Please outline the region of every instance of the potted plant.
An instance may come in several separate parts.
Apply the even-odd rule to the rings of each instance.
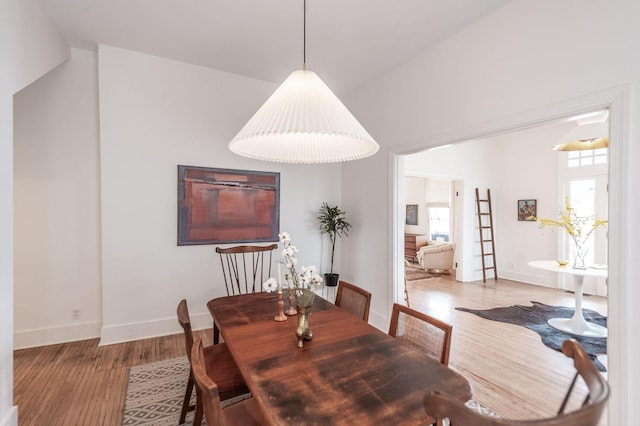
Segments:
[[[327,234],[331,242],[331,252],[330,273],[324,273],[326,286],[337,286],[339,274],[334,274],[333,271],[335,248],[337,237],[347,236],[351,224],[348,223],[345,218],[345,212],[341,210],[338,206],[329,207],[328,203],[324,202],[319,210],[318,222],[319,220],[321,234]]]

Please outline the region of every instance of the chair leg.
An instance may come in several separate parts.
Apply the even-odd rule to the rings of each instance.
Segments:
[[[179,424],[183,424],[185,422],[186,416],[189,410],[189,405],[191,398],[192,393],[194,386],[194,381],[192,372],[190,371],[189,377],[188,381],[183,402],[180,416],[179,420]]]
[[[219,330],[214,321],[213,330],[213,343],[214,345],[219,343]]]
[[[203,411],[202,407],[201,400],[198,398],[196,402],[195,413],[193,421],[192,426],[201,426],[202,421],[203,417]]]

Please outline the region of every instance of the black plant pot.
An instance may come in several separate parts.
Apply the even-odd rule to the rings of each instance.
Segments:
[[[339,278],[339,274],[335,273],[331,274],[332,273],[325,273],[324,276],[325,281],[325,285],[329,287],[334,287],[338,285]]]

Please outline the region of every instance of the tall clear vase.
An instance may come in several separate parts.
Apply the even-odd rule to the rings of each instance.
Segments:
[[[288,302],[289,302],[287,310],[285,311],[285,315],[292,316],[297,314],[295,298],[293,290],[289,290]]]
[[[574,240],[575,255],[573,264],[573,268],[582,270],[586,269],[585,259],[588,251],[588,245],[584,242],[579,242]]]

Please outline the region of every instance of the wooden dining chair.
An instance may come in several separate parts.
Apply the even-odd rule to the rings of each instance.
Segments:
[[[244,294],[262,291],[262,285],[271,275],[272,257],[273,251],[278,247],[277,243],[266,246],[252,246],[244,245],[225,248],[216,247],[216,251],[220,256],[223,274],[227,295]]]
[[[397,303],[393,305],[389,331],[389,335],[404,342],[425,355],[437,360],[444,365],[448,365],[450,350],[452,330],[453,326],[428,315]]]
[[[344,281],[339,281],[335,302],[335,305],[338,306],[364,321],[368,321],[371,301],[371,293],[359,287]]]
[[[468,425],[483,426],[597,426],[609,396],[609,388],[608,384],[584,350],[577,341],[570,339],[563,342],[562,351],[567,357],[572,358],[576,369],[576,373],[555,417],[535,420],[508,420],[484,416],[475,411],[468,408],[461,402],[443,393],[435,391],[429,392],[424,398],[424,407],[427,414],[439,420],[448,418],[451,426],[464,426]]]
[[[234,403],[222,408],[221,403],[219,386],[212,378],[212,373],[208,370],[205,349],[203,349],[202,340],[198,338],[193,345],[190,357],[192,361],[192,369],[197,388],[197,392],[201,397],[205,420],[208,426],[234,426],[239,425],[246,426],[267,424],[264,420],[257,404],[253,398],[248,398]]]
[[[222,343],[216,345],[208,346],[203,350],[203,357],[208,373],[217,384],[217,390],[220,399],[224,400],[250,392],[226,344]],[[189,376],[179,419],[180,424],[184,423],[187,413],[195,409],[193,426],[200,426],[202,418],[202,408],[201,399],[196,391],[196,405],[190,405],[191,396],[194,386],[193,365],[191,357],[194,340],[186,298],[179,302],[177,309],[178,322],[184,330],[186,353],[191,365]]]

